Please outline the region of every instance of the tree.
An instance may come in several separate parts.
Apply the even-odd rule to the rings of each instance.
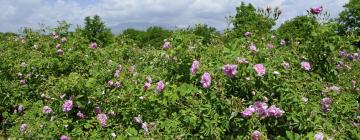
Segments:
[[[283,38],[287,40],[295,39],[300,40],[307,40],[310,36],[311,38],[311,33],[321,25],[319,24],[314,16],[298,16],[284,23],[277,29],[277,33]]]
[[[345,10],[340,13],[339,16],[338,20],[339,24],[339,28],[338,31],[340,35],[343,35],[347,33],[352,35],[349,38],[354,46],[356,46],[360,47],[360,38],[359,40],[360,32],[360,1],[358,0],[350,0],[350,2],[344,6]]]
[[[105,26],[104,22],[102,22],[100,16],[96,15],[93,18],[89,17],[89,16],[85,18],[85,26],[83,30],[83,35],[91,42],[95,42],[101,46],[104,46],[112,42],[112,36],[113,36],[110,29]]]
[[[347,32],[352,32],[358,35],[360,35],[360,1],[358,0],[350,0],[350,2],[344,6],[345,10],[340,13],[338,21],[340,25],[339,31],[342,35],[343,34]]]
[[[143,37],[143,40],[142,40],[145,46],[148,45],[155,47],[158,47],[163,45],[165,39],[169,38],[171,34],[171,31],[165,29],[161,27],[160,27],[155,26],[147,28],[147,29]]]
[[[209,44],[211,43],[211,39],[215,36],[220,36],[220,33],[216,31],[216,28],[208,26],[209,25],[203,24],[196,24],[195,27],[192,28],[192,30],[195,35],[203,37],[202,42],[204,44]]]
[[[275,8],[273,12],[271,8],[267,8],[266,10],[261,10],[257,11],[251,4],[246,5],[243,1],[240,6],[236,8],[237,13],[236,13],[235,17],[232,17],[232,21],[236,35],[237,36],[243,36],[245,32],[260,33],[262,33],[261,34],[270,32],[271,28],[275,25],[275,21],[279,16],[282,12],[277,8]]]
[[[131,28],[124,30],[122,34],[122,36],[126,36],[128,38],[135,40],[141,41],[142,37],[142,36],[144,33],[144,31],[137,30],[132,28]]]
[[[65,21],[58,21],[58,26],[52,30],[54,31],[59,35],[63,36],[67,36],[69,33],[69,29],[71,25],[72,24],[70,24]]]
[[[145,31],[143,31],[131,28],[127,28],[129,29],[124,30],[120,36],[121,37],[129,39],[134,43],[141,46],[143,45],[142,43],[143,37],[145,33]]]
[[[149,47],[147,46],[157,47],[162,46],[164,42],[164,40],[170,37],[172,32],[161,27],[155,26],[153,26],[148,28],[147,27],[146,31],[143,31],[130,28],[123,31],[123,32],[120,36],[125,38],[130,39],[141,47]]]

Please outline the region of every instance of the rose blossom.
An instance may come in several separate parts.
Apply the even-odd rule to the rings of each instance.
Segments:
[[[59,55],[63,55],[64,53],[65,52],[61,49],[59,49],[55,52]]]
[[[57,49],[60,49],[61,45],[62,44],[58,44],[54,47]]]
[[[319,14],[322,10],[322,6],[318,6],[320,7],[314,7],[310,8],[310,12],[313,14]]]
[[[301,68],[307,71],[309,71],[311,68],[311,66],[309,62],[304,61],[302,62],[301,63]]]
[[[165,85],[163,81],[159,81],[157,84],[156,90],[158,91],[156,92],[160,92],[159,93],[163,91],[165,87]]]
[[[250,37],[251,35],[251,33],[250,32],[246,32],[245,35],[246,37]]]
[[[321,108],[324,113],[325,111],[325,113],[330,111],[330,105],[332,101],[331,100],[329,97],[326,97],[322,99],[321,102]]]
[[[233,65],[227,64],[228,65],[224,65],[222,69],[223,69],[223,73],[229,77],[231,77],[231,78],[235,76],[237,72],[237,65]]]
[[[110,79],[107,83],[107,84],[109,87],[113,86],[114,82],[111,80]]]
[[[145,91],[149,89],[151,86],[151,84],[147,82],[144,84],[144,89]]]
[[[27,64],[24,62],[22,62],[21,65],[22,68],[26,68]]]
[[[85,115],[80,111],[78,111],[76,115],[78,118],[83,119],[85,118]]]
[[[106,127],[106,124],[107,118],[106,114],[100,113],[102,114],[98,114],[97,116],[97,120],[98,119],[102,127]]]
[[[288,62],[284,61],[283,64],[282,64],[285,69],[286,69],[290,68],[290,64]]]
[[[51,108],[48,106],[44,106],[43,109],[43,113],[45,114],[49,114],[53,112]]]
[[[255,70],[258,76],[263,76],[266,72],[266,68],[262,65],[264,64],[255,64],[253,67]]]
[[[272,116],[277,118],[282,116],[284,112],[284,111],[279,108],[278,108],[274,105],[272,105],[267,111],[269,116]]]
[[[247,108],[242,112],[241,111],[241,115],[245,118],[248,118],[249,117],[255,112],[255,108],[252,106],[250,106]]]
[[[200,83],[201,83],[203,88],[209,88],[211,84],[211,78],[209,73],[207,72],[206,72],[202,75],[201,79]]]
[[[114,88],[119,88],[121,86],[120,82],[116,81],[113,85]]]
[[[26,43],[26,39],[24,38],[22,38],[21,41],[24,45]]]
[[[164,50],[165,49],[168,49],[170,46],[170,42],[166,41],[163,45]]]
[[[23,105],[20,104],[17,109],[17,110],[20,114],[23,110]]]
[[[90,48],[95,49],[97,48],[97,43],[96,42],[92,42],[89,46]]]
[[[100,108],[101,107],[96,106],[98,107],[94,107],[96,108],[94,110],[95,114],[100,114],[102,112]]]
[[[346,56],[346,53],[343,51],[339,51],[339,56],[344,57]]]
[[[282,39],[280,42],[280,45],[286,45],[286,41]]]
[[[261,136],[261,132],[257,130],[255,130],[252,134],[251,136],[252,140],[260,140]]]
[[[58,36],[56,32],[54,32],[56,31],[52,32],[52,38],[54,39],[58,38]]]
[[[254,43],[251,43],[249,47],[249,50],[252,51],[256,51],[257,49]]]
[[[143,122],[140,115],[137,116],[139,117],[134,117],[133,120],[135,123],[142,124]]]
[[[21,132],[24,132],[27,128],[27,124],[23,123],[25,124],[21,124],[20,129]]]
[[[62,44],[63,43],[67,41],[67,38],[66,37],[62,37],[61,40]]]
[[[19,84],[20,82],[20,85],[25,85],[26,84],[26,80],[22,80],[24,79],[20,80]]]
[[[320,133],[316,133],[314,136],[314,139],[317,140],[323,140],[323,137],[324,139],[323,133],[319,132]]]
[[[191,67],[190,71],[194,76],[196,74],[198,67],[199,69],[200,62],[196,60],[194,60]]]
[[[63,105],[63,110],[64,112],[68,112],[72,110],[73,105],[73,101],[71,100],[66,100]]]
[[[258,115],[263,118],[268,116],[268,112],[267,110],[268,106],[267,104],[263,102],[258,101],[254,103],[255,110]]]
[[[271,43],[269,43],[268,46],[269,50],[270,49],[274,48],[273,44]]]
[[[60,140],[71,140],[71,138],[65,135],[62,135],[60,138]]]

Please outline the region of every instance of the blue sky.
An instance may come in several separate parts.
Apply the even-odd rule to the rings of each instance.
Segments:
[[[247,3],[251,3],[258,8],[265,8],[269,6],[273,7],[278,6],[283,12],[277,23],[279,24],[296,16],[306,14],[306,10],[311,7],[323,5],[325,11],[329,12],[332,17],[336,17],[341,10],[343,5],[350,0],[173,0],[175,1],[167,0],[0,0],[0,9],[3,9],[0,13],[0,32],[8,32],[6,31],[17,32],[22,27],[27,27],[38,28],[40,23],[50,26],[55,26],[59,20],[65,20],[74,25],[82,25],[84,17],[91,16],[96,14],[100,15],[108,26],[116,30],[132,27],[143,29],[151,25],[158,25],[168,27],[185,27],[200,23],[208,24],[221,30],[227,27],[227,22],[225,17],[235,14],[235,8],[243,1]]]

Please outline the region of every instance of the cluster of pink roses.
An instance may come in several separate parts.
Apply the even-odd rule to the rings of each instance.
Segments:
[[[27,79],[30,79],[32,74],[30,73],[29,73],[24,77],[26,78],[24,78],[22,73],[18,72],[20,73],[17,73],[18,78],[20,79],[19,84],[21,85],[25,85],[27,81]],[[21,67],[25,69],[27,65],[25,62],[22,62],[21,65]]]
[[[58,44],[54,47],[57,49],[56,54],[61,55],[65,54],[64,53],[64,52],[61,48],[61,44]],[[53,39],[57,39],[59,37],[56,32],[52,32],[52,37]],[[60,41],[62,42],[60,43],[64,43],[68,40],[67,39],[66,37],[62,37]]]
[[[111,87],[116,88],[114,89],[120,88],[121,85],[119,81],[116,81],[115,83],[111,80],[110,79],[107,83],[109,87]],[[115,69],[114,78],[117,79],[118,79],[120,75],[120,73],[122,69],[122,65],[120,63],[117,67],[116,71]]]
[[[242,112],[241,111],[241,115],[245,118],[249,118],[254,113],[256,113],[259,117],[264,118],[269,117],[273,117],[277,118],[282,116],[284,112],[284,111],[274,105],[268,107],[267,103],[258,101],[251,105]]]

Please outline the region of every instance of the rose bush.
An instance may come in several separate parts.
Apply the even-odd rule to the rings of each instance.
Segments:
[[[52,33],[45,35],[35,31],[27,31],[25,35],[20,36],[6,35],[0,43],[0,104],[1,120],[0,138],[29,139],[129,139],[135,138],[144,139],[152,138],[157,139],[306,139],[326,138],[331,139],[359,139],[359,102],[360,98],[359,91],[360,74],[359,51],[346,37],[336,35],[333,31],[330,23],[321,26],[318,30],[313,31],[313,39],[299,43],[293,40],[282,41],[281,36],[276,36],[271,33],[261,34],[250,31],[251,34],[225,41],[216,37],[212,38],[211,44],[202,44],[202,38],[177,29],[158,47],[138,47],[125,38],[121,38],[105,46],[89,48],[88,40],[82,36],[80,31],[60,34],[54,39]],[[254,50],[248,47],[257,45]],[[63,51],[59,56],[59,47]],[[90,46],[95,46],[93,41]]]

